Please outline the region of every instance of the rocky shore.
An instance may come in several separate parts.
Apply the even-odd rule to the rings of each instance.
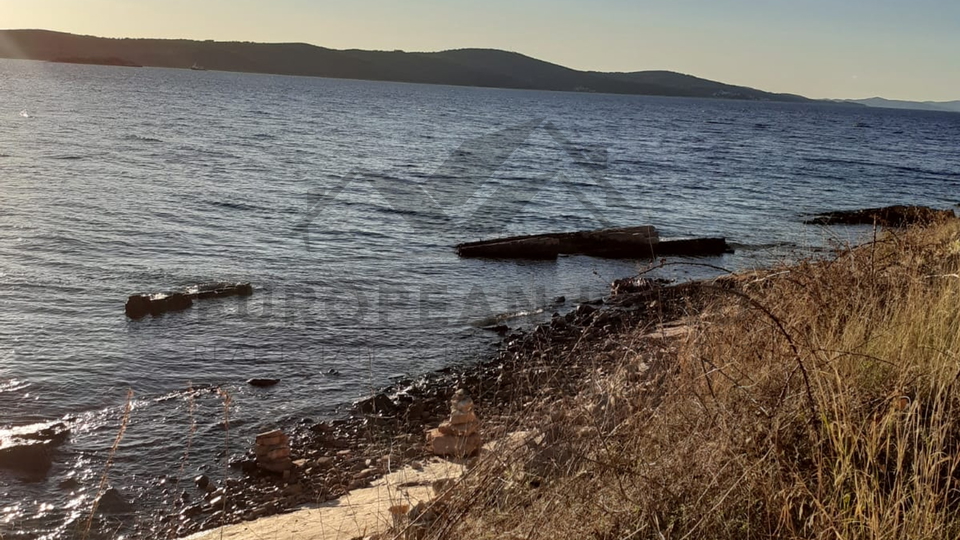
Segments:
[[[157,516],[143,516],[133,529],[133,537],[183,537],[204,530],[289,512],[342,497],[406,465],[415,465],[434,456],[439,435],[473,436],[472,427],[462,431],[450,430],[450,400],[458,390],[470,396],[484,411],[483,437],[494,438],[519,428],[509,422],[524,415],[517,414],[557,396],[576,395],[586,370],[603,370],[627,353],[622,336],[643,327],[656,328],[699,310],[709,298],[716,298],[719,290],[737,288],[738,276],[724,276],[714,280],[673,285],[639,276],[615,281],[607,298],[582,303],[527,332],[499,326],[494,329],[503,336],[497,353],[491,359],[467,366],[450,367],[415,379],[403,380],[354,405],[345,417],[329,422],[302,421],[294,426],[280,426],[282,434],[270,433],[262,436],[281,445],[266,450],[250,441],[248,453],[229,457],[229,464],[235,474],[219,485],[205,476],[195,478],[195,488],[166,491],[168,513]],[[282,466],[263,466],[263,456],[270,454],[282,462]],[[462,455],[466,446],[455,446]]]
[[[705,288],[715,284],[699,282],[671,285],[641,277],[616,281],[608,298],[580,304],[565,314],[555,313],[551,320],[528,331],[506,332],[494,357],[474,365],[448,368],[411,380],[404,380],[354,405],[346,417],[330,422],[303,421],[294,426],[283,426],[282,438],[275,433],[263,434],[273,443],[281,441],[290,449],[278,458],[288,460],[290,465],[271,469],[257,464],[266,452],[251,441],[248,453],[230,457],[230,466],[236,474],[219,485],[205,475],[195,478],[194,485],[165,491],[167,514],[140,517],[132,532],[134,537],[183,537],[203,530],[289,512],[341,497],[405,465],[417,465],[435,454],[434,444],[449,419],[451,399],[458,390],[471,397],[483,410],[483,437],[492,439],[517,427],[507,425],[518,413],[548,396],[576,394],[584,369],[602,369],[605,363],[614,364],[624,350],[618,334],[647,325],[651,327],[681,318],[691,306],[703,302]],[[458,434],[472,437],[473,427]]]

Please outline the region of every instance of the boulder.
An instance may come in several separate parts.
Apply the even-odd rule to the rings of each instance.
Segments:
[[[52,448],[47,443],[35,441],[22,441],[0,447],[0,468],[12,470],[32,476],[46,476],[53,463],[52,454]]]
[[[68,439],[70,432],[70,428],[62,422],[51,422],[18,427],[0,431],[0,468],[11,470],[33,477],[45,477],[53,463],[53,454],[56,448]]]
[[[128,502],[116,488],[110,487],[97,499],[96,508],[99,513],[108,514],[128,514],[133,512],[134,508],[132,504]]]

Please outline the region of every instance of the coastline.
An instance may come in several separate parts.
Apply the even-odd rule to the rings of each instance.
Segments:
[[[412,380],[403,380],[353,405],[346,417],[329,422],[300,424],[289,430],[291,457],[296,465],[289,478],[258,470],[252,450],[230,460],[230,467],[243,473],[243,478],[226,480],[225,485],[196,492],[200,500],[173,500],[173,511],[159,523],[140,523],[136,535],[185,537],[208,530],[294,512],[306,506],[321,506],[370,486],[392,470],[417,465],[432,457],[425,447],[425,432],[439,424],[447,413],[450,396],[461,387],[476,400],[486,442],[521,429],[512,424],[518,413],[531,403],[555,393],[575,395],[580,385],[580,370],[587,365],[599,367],[616,363],[619,351],[611,344],[621,335],[638,327],[657,328],[678,320],[690,305],[701,301],[700,289],[706,282],[691,282],[668,286],[641,278],[637,290],[625,286],[629,278],[617,281],[621,288],[614,296],[581,303],[565,315],[558,314],[529,332],[518,331],[502,337],[498,353],[478,363],[444,368]]]
[[[523,442],[508,450],[488,451],[465,463],[467,475],[457,484],[455,499],[420,493],[437,515],[426,522],[420,517],[399,516],[393,521],[383,518],[382,499],[378,530],[352,529],[350,538],[372,538],[393,526],[390,535],[412,525],[428,532],[439,523],[452,528],[478,526],[475,520],[462,521],[464,516],[497,521],[497,509],[484,502],[490,489],[500,493],[515,482],[516,468],[522,465],[523,491],[540,491],[529,503],[545,495],[561,499],[568,496],[563,485],[583,480],[568,463],[576,453],[556,448],[577,443],[580,452],[628,454],[636,449],[611,444],[621,426],[636,422],[637,406],[658,408],[667,399],[708,400],[696,394],[664,395],[678,377],[688,385],[683,372],[690,368],[684,354],[701,354],[689,347],[750,349],[747,343],[759,337],[742,333],[747,327],[760,334],[762,326],[738,326],[737,319],[752,313],[786,339],[788,382],[795,390],[778,390],[781,400],[817,400],[808,380],[820,372],[808,374],[809,367],[790,368],[789,347],[801,347],[796,326],[779,318],[788,316],[765,306],[762,299],[778,286],[799,287],[792,282],[863,270],[880,279],[906,283],[890,272],[918,272],[903,262],[923,264],[942,253],[955,253],[943,260],[948,269],[957,259],[956,220],[952,224],[910,229],[838,253],[836,258],[719,277],[715,279],[665,286],[641,278],[619,283],[621,290],[601,303],[583,304],[565,316],[558,315],[527,334],[507,336],[497,357],[470,367],[442,370],[428,383],[408,387],[394,400],[384,393],[366,404],[383,405],[378,413],[370,409],[338,424],[335,433],[352,434],[353,438],[312,439],[305,448],[343,445],[333,441],[351,441],[351,450],[335,454],[388,455],[389,470],[414,471],[430,458],[424,450],[423,431],[436,425],[454,388],[464,388],[476,399],[484,441],[502,444],[524,434]],[[235,539],[255,538],[267,528],[280,539],[319,535],[329,508],[352,507],[349,501],[384,471],[366,471],[340,492],[331,492],[327,504],[243,516],[242,524],[213,529]],[[882,257],[887,274],[872,274],[862,264]],[[733,331],[726,337],[745,341],[741,347],[710,337],[711,333]],[[854,295],[872,291],[872,285],[863,283],[843,292]],[[791,412],[794,407],[756,400],[761,412],[780,406]],[[927,230],[938,240],[927,242],[923,236]],[[663,435],[668,438],[684,437],[683,431]],[[349,470],[349,458],[336,466]],[[378,478],[375,488],[391,484]],[[876,297],[882,306],[893,298]],[[809,301],[787,296],[785,302]],[[746,391],[737,382],[733,393]],[[903,397],[897,403],[908,402],[914,398]],[[681,477],[691,471],[673,471]],[[298,482],[311,483],[308,475]],[[202,534],[190,538],[214,538]]]

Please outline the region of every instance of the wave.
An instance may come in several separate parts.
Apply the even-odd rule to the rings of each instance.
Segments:
[[[134,134],[126,137],[127,140],[137,141],[151,143],[160,143],[165,142],[160,139],[152,137],[144,136]]]
[[[27,382],[17,379],[8,379],[6,380],[0,380],[0,393],[10,392],[14,392],[18,391],[23,390],[31,386],[31,384]]]
[[[234,202],[215,200],[210,201],[205,201],[206,203],[211,205],[234,210],[250,211],[254,211],[263,210],[263,208],[246,204]]]
[[[545,312],[546,308],[537,308],[529,310],[522,310],[514,312],[508,312],[494,315],[477,320],[471,323],[473,326],[480,327],[488,326],[504,322],[510,320],[534,316],[539,315]]]

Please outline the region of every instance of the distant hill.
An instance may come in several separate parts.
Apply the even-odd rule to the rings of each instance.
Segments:
[[[110,64],[179,68],[201,65],[210,70],[407,82],[524,89],[714,98],[766,101],[805,102],[813,101],[798,95],[771,93],[744,87],[731,85],[667,71],[648,71],[629,73],[608,73],[579,71],[511,52],[489,49],[467,49],[428,53],[393,51],[336,50],[300,43],[279,44],[155,39],[110,39],[41,30],[2,30],[0,34],[0,58],[99,63],[98,59],[110,59]]]
[[[944,102],[939,102],[927,101],[923,102],[896,100],[890,100],[878,97],[854,100],[837,100],[845,102],[865,105],[870,107],[903,109],[948,112],[960,112],[960,100]]]

